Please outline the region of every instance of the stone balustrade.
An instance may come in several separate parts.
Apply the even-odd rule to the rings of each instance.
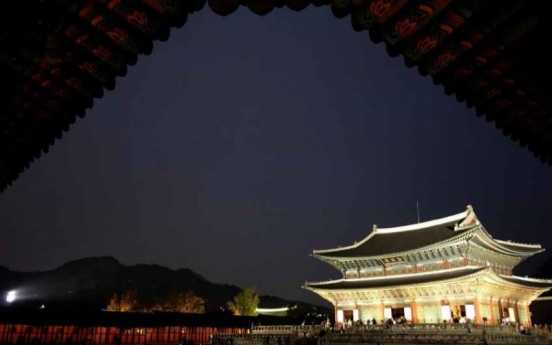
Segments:
[[[256,334],[303,334],[303,332],[309,333],[318,332],[321,328],[321,326],[315,325],[280,325],[276,326],[253,326],[251,329],[251,333]]]
[[[275,326],[253,326],[249,334],[217,334],[213,335],[211,345],[267,345],[301,345],[342,345],[379,344],[393,345],[404,344],[444,344],[471,345],[484,344],[483,339],[490,345],[515,344],[552,345],[552,339],[549,331],[541,328],[527,328],[527,335],[520,334],[516,327],[508,326],[469,324],[418,324],[414,325],[385,325],[353,326],[346,329],[328,330],[323,337],[319,337],[322,326],[295,326],[291,325]]]

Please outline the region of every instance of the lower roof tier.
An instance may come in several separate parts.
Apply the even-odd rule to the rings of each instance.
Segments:
[[[333,303],[349,300],[373,300],[391,298],[414,298],[426,296],[433,296],[479,294],[495,297],[503,297],[530,302],[552,287],[552,280],[536,279],[502,275],[497,273],[491,267],[466,266],[464,267],[419,273],[351,279],[342,279],[323,282],[308,282],[302,287],[316,293]]]

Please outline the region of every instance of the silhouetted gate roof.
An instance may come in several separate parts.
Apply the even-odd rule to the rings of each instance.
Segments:
[[[316,6],[328,5],[337,18],[349,17],[354,31],[368,30],[373,42],[385,42],[390,56],[404,56],[406,66],[418,68],[421,75],[431,76],[436,84],[442,84],[446,94],[455,94],[458,101],[464,102],[480,116],[484,116],[506,135],[526,147],[545,163],[552,164],[551,71],[548,55],[544,53],[550,42],[549,8],[535,0],[258,0],[209,0],[210,9],[221,15],[231,14],[242,4],[258,15],[268,14],[272,9],[285,6],[298,11],[312,4]],[[139,55],[151,54],[154,40],[168,40],[171,27],[182,27],[189,14],[203,8],[205,0],[24,0],[0,1],[0,191],[13,182],[33,160],[48,152],[48,148],[67,131],[77,116],[82,117],[93,104],[93,99],[102,97],[105,90],[112,90],[115,86],[115,78],[125,76],[129,65],[134,65]]]

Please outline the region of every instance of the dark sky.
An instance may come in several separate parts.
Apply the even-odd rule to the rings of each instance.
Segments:
[[[400,58],[389,58],[383,45],[372,44],[367,33],[354,33],[348,19],[337,20],[326,7],[307,9],[298,13],[283,8],[261,18],[244,9],[226,18],[215,15],[208,8],[190,17],[184,29],[173,31],[170,41],[157,44],[152,56],[142,58],[117,85],[115,92],[110,92],[51,149],[0,196],[0,264],[16,270],[46,270],[78,257],[112,255],[125,264],[155,263],[174,268],[189,267],[213,281],[256,287],[260,293],[321,303],[319,298],[299,287],[306,280],[325,280],[339,273],[308,255],[314,249],[346,245],[366,237],[375,223],[384,228],[416,222],[416,200],[420,202],[422,221],[462,212],[470,203],[490,233],[498,238],[552,246],[550,227],[552,223],[552,170],[455,100],[414,69],[407,69]],[[537,268],[546,257],[546,252],[532,259],[526,274]]]

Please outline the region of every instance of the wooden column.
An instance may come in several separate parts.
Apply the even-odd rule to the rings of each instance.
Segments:
[[[413,324],[417,324],[418,323],[417,308],[416,302],[412,301],[411,303],[412,321]]]
[[[384,323],[385,321],[385,316],[384,312],[385,306],[383,302],[384,301],[381,301],[380,308],[380,321],[381,319]]]
[[[479,297],[475,297],[474,300],[474,306],[476,317],[476,323],[482,323],[482,317],[480,307]]]
[[[489,305],[491,312],[490,319],[488,320],[490,324],[496,324],[495,310],[494,305],[493,298],[491,297],[489,301]]]
[[[501,325],[502,324],[503,314],[502,301],[500,298],[498,301],[499,316],[498,314],[497,319],[497,324]]]
[[[532,322],[531,315],[529,307],[529,304],[525,305],[525,310],[527,317],[527,327],[532,327]]]

